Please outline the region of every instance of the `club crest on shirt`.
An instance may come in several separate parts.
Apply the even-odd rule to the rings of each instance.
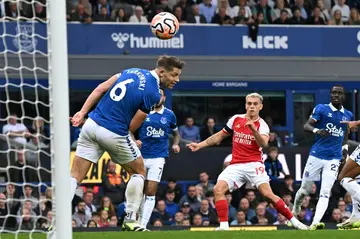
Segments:
[[[160,121],[162,124],[166,124],[167,123],[167,119],[165,117],[161,117]]]

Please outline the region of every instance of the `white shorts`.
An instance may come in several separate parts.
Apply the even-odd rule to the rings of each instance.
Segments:
[[[228,185],[230,191],[236,190],[249,181],[253,186],[259,187],[258,186],[264,183],[269,183],[269,178],[265,170],[264,164],[259,162],[251,162],[253,163],[234,164],[230,165],[224,169],[218,178],[218,182],[220,180],[226,181]]]
[[[316,181],[320,180],[320,176],[334,179],[334,181],[337,179],[339,166],[340,166],[340,160],[335,159],[331,160],[323,160],[316,157],[310,155],[308,158],[304,171],[303,178],[303,180],[314,181]]]
[[[144,159],[144,161],[146,172],[146,180],[158,182],[162,181],[161,180],[162,175],[165,163],[165,158],[151,158],[149,159]]]
[[[96,164],[106,150],[109,154],[112,161],[118,164],[125,164],[135,160],[142,155],[135,143],[129,135],[125,136],[121,136],[108,130],[105,128],[99,125],[90,118],[86,120],[86,121],[81,130],[77,145],[76,155]]]
[[[351,159],[354,161],[360,166],[360,144],[352,153],[350,156],[350,160]]]

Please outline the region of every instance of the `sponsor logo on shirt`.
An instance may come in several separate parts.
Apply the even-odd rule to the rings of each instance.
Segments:
[[[341,127],[339,128],[338,128],[332,123],[327,123],[326,125],[326,129],[330,134],[332,136],[338,137],[342,137],[344,136],[344,132]]]
[[[164,136],[165,134],[165,133],[160,127],[158,130],[155,128],[151,126],[149,126],[146,128],[147,132],[146,135],[149,137],[159,138]]]

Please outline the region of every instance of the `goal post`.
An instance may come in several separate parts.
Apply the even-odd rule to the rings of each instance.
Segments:
[[[51,127],[51,132],[53,139],[51,150],[52,158],[52,176],[55,199],[53,204],[55,213],[54,232],[49,234],[49,238],[54,239],[72,238],[71,215],[70,174],[69,168],[70,164],[70,138],[69,115],[69,93],[68,70],[67,28],[66,19],[66,0],[47,0],[47,12],[48,24],[47,28],[48,38],[48,52],[49,86],[50,90],[49,94]]]

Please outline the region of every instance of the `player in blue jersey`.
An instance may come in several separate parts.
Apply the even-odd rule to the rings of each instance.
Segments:
[[[177,127],[175,114],[164,106],[165,98],[164,92],[161,88],[162,100],[162,104],[159,104],[154,110],[150,112],[138,131],[138,139],[136,143],[139,147],[143,156],[146,170],[146,185],[144,190],[146,195],[144,199],[143,206],[140,213],[140,222],[142,226],[146,228],[155,205],[155,196],[163,171],[165,160],[169,155],[168,148],[169,150],[169,134],[173,134],[173,141],[172,150],[176,153],[180,153],[179,141],[180,143],[180,136]]]
[[[340,172],[339,175],[340,184],[347,190],[351,196],[353,205],[351,217],[342,223],[336,224],[340,229],[344,229],[359,228],[360,226],[360,185],[358,184],[359,180],[360,172],[360,144],[357,147],[347,159],[344,166]],[[356,121],[343,121],[344,124],[348,124],[349,128],[356,128],[360,126],[360,120]]]
[[[123,225],[124,229],[132,231],[143,231],[147,230],[137,223],[136,218],[143,197],[143,193],[145,174],[144,161],[138,148],[130,136],[128,131],[132,128],[138,128],[145,119],[147,114],[160,102],[161,96],[159,86],[161,84],[168,88],[172,88],[178,82],[184,63],[175,57],[169,56],[161,56],[157,62],[156,68],[152,71],[138,68],[127,69],[120,73],[113,76],[98,86],[88,97],[81,110],[74,115],[71,119],[72,125],[76,127],[84,124],[81,131],[78,141],[76,152],[71,171],[71,196],[74,196],[77,186],[84,178],[92,163],[96,163],[106,150],[111,157],[111,160],[120,165],[131,175],[125,194],[126,198],[126,214]],[[84,119],[87,114],[96,104],[98,106],[89,114],[89,118],[84,123]],[[138,111],[143,113],[138,114]]]
[[[310,229],[322,229],[325,227],[324,223],[320,222],[327,209],[331,190],[333,185],[337,178],[339,166],[343,156],[342,147],[343,143],[347,141],[348,133],[348,126],[340,122],[353,119],[353,114],[342,106],[345,99],[345,89],[341,86],[333,86],[330,94],[331,104],[320,104],[315,107],[309,119],[304,126],[304,131],[315,134],[315,141],[311,149],[304,171],[301,187],[296,194],[293,211],[293,215],[298,215],[301,209],[301,205],[305,196],[309,194],[311,190],[313,182],[319,180],[321,175],[322,180],[319,200],[317,204],[315,214]]]

